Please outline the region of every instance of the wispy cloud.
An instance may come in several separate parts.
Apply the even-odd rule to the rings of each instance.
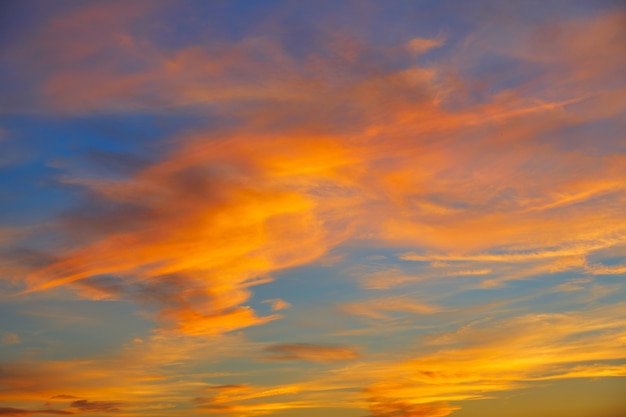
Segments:
[[[415,417],[443,417],[449,415],[458,408],[445,403],[433,403],[419,404],[373,397],[370,406],[370,417],[388,417],[392,416]]]
[[[100,412],[119,412],[122,405],[122,403],[110,401],[95,401],[81,400],[71,401],[71,407],[75,408],[81,411],[85,411],[89,412],[93,411]]]
[[[16,408],[8,407],[0,407],[0,415],[5,416],[10,416],[14,417],[36,415],[71,415],[76,414],[69,411],[50,409],[39,409],[33,410]]]
[[[83,166],[46,161],[55,171],[54,189],[67,197],[64,214],[23,228],[0,225],[0,273],[16,304],[40,296],[74,297],[92,302],[137,303],[156,328],[134,335],[119,350],[71,358],[29,344],[52,330],[3,332],[0,343],[7,352],[26,346],[21,356],[2,365],[0,399],[13,407],[0,408],[0,415],[123,413],[127,415],[228,414],[250,416],[324,407],[369,409],[371,417],[449,416],[460,401],[483,398],[535,382],[569,378],[623,376],[625,323],[623,310],[603,284],[626,272],[626,161],[620,117],[626,110],[624,12],[612,9],[587,15],[520,13],[511,3],[479,2],[469,10],[460,5],[443,9],[467,23],[463,31],[435,29],[426,34],[368,35],[373,29],[327,28],[326,19],[290,40],[290,22],[225,25],[224,33],[208,24],[193,25],[222,12],[219,6],[140,1],[83,3],[55,9],[0,56],[22,91],[0,101],[0,112],[39,120],[42,114],[67,125],[98,117],[194,120],[194,127],[167,135],[150,157],[129,156],[117,150],[122,140],[90,152],[89,138],[62,152],[63,158],[87,161]],[[328,342],[328,334],[342,334],[341,344],[277,342],[315,331]],[[350,13],[372,23],[395,11],[373,12],[382,6],[365,2]],[[529,294],[510,296],[502,284],[525,279]],[[568,298],[543,307],[532,303],[538,295]],[[30,318],[54,313],[42,305],[21,315]],[[116,175],[101,175],[92,164],[115,165]],[[307,316],[308,297],[323,314]],[[370,336],[382,327],[389,340]],[[245,23],[248,15],[236,7],[234,13]],[[472,18],[485,13],[491,17],[477,24]],[[314,278],[301,267],[318,268]],[[230,365],[247,372],[223,371]],[[88,319],[76,313],[72,322]]]
[[[264,359],[278,361],[301,360],[315,362],[326,363],[347,361],[357,359],[360,355],[355,347],[345,346],[324,345],[304,343],[293,343],[291,344],[280,344],[268,346],[265,350],[268,354]]]
[[[347,303],[340,306],[341,309],[351,314],[378,319],[382,319],[389,318],[388,313],[399,312],[411,314],[432,314],[442,311],[442,308],[437,306],[418,302],[411,297],[403,296],[397,296],[395,297],[383,297],[352,303]]]
[[[283,310],[291,308],[291,304],[281,299],[273,299],[271,300],[265,300],[264,303],[270,303],[271,305],[272,310],[277,311]]]
[[[0,333],[0,344],[7,345],[21,344],[21,339],[18,334],[9,332],[4,332]]]

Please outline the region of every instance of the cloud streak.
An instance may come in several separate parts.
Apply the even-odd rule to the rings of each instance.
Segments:
[[[292,344],[280,344],[268,346],[265,350],[268,354],[264,359],[274,361],[281,361],[300,360],[323,363],[340,362],[357,359],[360,355],[354,347],[341,346],[323,345],[304,343],[294,343]]]
[[[48,409],[31,410],[8,407],[0,407],[0,415],[5,416],[13,416],[11,417],[19,416],[42,415],[73,415],[73,412],[60,410]]]

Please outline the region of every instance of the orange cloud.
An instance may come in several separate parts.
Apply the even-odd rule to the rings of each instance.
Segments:
[[[43,268],[34,268],[27,278],[28,293],[71,284],[81,295],[94,298],[130,298],[155,307],[161,327],[195,335],[223,333],[276,320],[278,315],[260,317],[247,305],[251,287],[266,282],[275,271],[316,261],[331,248],[349,239],[374,241],[379,244],[439,250],[443,255],[404,254],[406,260],[516,261],[581,255],[622,242],[626,227],[623,223],[624,158],[617,155],[591,156],[561,148],[559,143],[540,143],[536,135],[580,122],[581,114],[593,119],[583,91],[548,99],[534,97],[522,89],[502,92],[486,103],[451,111],[441,97],[449,88],[443,67],[424,68],[414,64],[405,69],[372,73],[341,66],[347,63],[320,56],[303,66],[335,68],[353,74],[339,85],[330,77],[311,78],[307,71],[302,71],[280,46],[265,40],[247,40],[238,45],[198,47],[161,54],[126,37],[115,45],[126,56],[138,52],[150,70],[127,76],[119,73],[117,67],[79,68],[80,74],[61,72],[48,82],[51,101],[62,100],[58,89],[66,95],[60,108],[109,106],[113,102],[129,103],[134,90],[158,82],[176,105],[220,101],[271,100],[262,108],[251,107],[239,115],[246,121],[236,130],[179,137],[172,153],[123,180],[66,178],[67,183],[83,186],[87,194],[115,208],[95,217],[91,223],[103,225],[74,248],[57,248],[56,261]],[[329,101],[344,103],[358,115],[347,129],[322,111]],[[366,285],[381,289],[414,279],[408,274],[371,278]],[[269,128],[268,120],[276,121],[303,115],[310,123]],[[616,30],[607,31],[592,23],[591,30],[615,48]],[[64,223],[69,234],[80,233],[85,224],[70,218]],[[434,312],[433,307],[408,304],[400,306],[404,311]],[[421,40],[412,47],[424,50],[438,45],[442,40]],[[255,69],[246,82],[230,78],[234,67],[243,75]],[[483,273],[490,268],[458,269],[456,275]],[[511,256],[484,252],[504,244]],[[614,196],[600,212],[595,208],[606,195]],[[381,315],[385,308],[369,306],[367,314]],[[58,32],[80,30],[66,24],[54,28]],[[254,57],[259,52],[268,59],[260,68]],[[64,57],[72,63],[83,55]],[[86,82],[104,89],[83,88]],[[119,280],[110,286],[105,275]],[[196,88],[200,80],[210,92]]]
[[[73,415],[74,413],[69,411],[49,409],[39,409],[35,410],[21,409],[9,407],[0,407],[0,416],[10,416],[14,417],[36,415],[40,415],[44,414],[51,415]]]
[[[460,328],[456,332],[433,335],[424,339],[423,353],[413,359],[393,365],[389,363],[381,364],[378,376],[381,380],[371,385],[366,392],[382,403],[401,404],[428,404],[440,401],[454,401],[483,398],[495,392],[520,388],[533,381],[578,377],[625,376],[625,367],[609,362],[624,358],[626,351],[618,341],[625,337],[626,324],[622,306],[615,305],[582,313],[562,314],[531,314],[506,320],[485,319],[470,323]],[[614,318],[610,323],[605,320],[607,314]]]
[[[403,61],[403,68],[365,65],[359,59],[373,48],[346,39],[332,52],[295,59],[279,43],[255,37],[231,44],[211,43],[165,51],[146,40],[128,35],[128,27],[150,9],[146,4],[128,5],[87,6],[51,23],[42,33],[50,37],[44,46],[59,53],[42,81],[45,105],[62,113],[191,107],[202,112],[219,103],[216,113],[236,118],[238,127],[201,131],[171,139],[172,150],[152,164],[143,164],[122,180],[68,174],[64,183],[82,187],[85,194],[104,207],[91,217],[69,213],[58,228],[67,235],[67,245],[51,249],[37,264],[23,261],[25,294],[69,285],[81,296],[94,299],[130,299],[151,307],[160,326],[145,343],[135,343],[123,360],[47,362],[39,368],[12,366],[0,377],[12,391],[0,395],[5,400],[39,401],[43,396],[80,395],[71,403],[77,411],[147,410],[185,401],[202,380],[191,378],[183,383],[156,364],[186,364],[186,358],[218,347],[184,338],[195,335],[220,342],[226,333],[280,319],[279,315],[260,317],[249,305],[252,286],[270,282],[277,271],[314,262],[344,241],[399,248],[401,261],[438,262],[442,273],[417,275],[394,269],[358,275],[365,288],[381,290],[427,277],[493,275],[484,288],[512,279],[571,270],[594,275],[623,273],[625,267],[586,262],[588,255],[621,248],[626,241],[625,202],[626,158],[617,151],[619,138],[598,146],[588,138],[565,138],[564,129],[609,119],[625,110],[623,16],[601,16],[595,20],[567,22],[558,37],[548,28],[529,28],[518,44],[501,46],[499,39],[483,33],[456,47],[450,62],[477,65],[463,48],[503,54],[537,66],[539,77],[504,87],[480,101],[466,100],[479,81],[442,63],[423,66],[413,57],[443,44],[443,38],[417,39],[380,53],[380,60]],[[360,364],[379,368],[349,378],[347,366],[312,388],[292,385],[275,388],[223,384],[213,396],[196,401],[202,412],[256,414],[339,402],[317,393],[328,387],[353,390],[366,385],[372,416],[446,416],[456,409],[447,402],[476,398],[536,381],[571,377],[623,375],[623,367],[575,363],[624,359],[624,349],[614,341],[624,339],[623,311],[608,309],[585,314],[527,314],[504,322],[491,319],[427,338],[423,352],[409,360]],[[336,363],[363,359],[354,347],[295,343],[268,346],[266,359]],[[446,309],[404,297],[384,297],[341,305],[348,313],[383,320],[391,313],[432,314]],[[249,399],[306,392],[307,400],[245,403]],[[272,298],[272,311],[286,310],[289,304]],[[5,413],[36,413],[27,409],[5,408]],[[128,73],[129,62],[139,70]]]
[[[375,397],[371,399],[370,411],[371,413],[370,417],[390,417],[394,416],[401,417],[443,417],[448,415],[459,408],[443,403],[435,403],[419,404],[408,402],[398,401]]]
[[[262,302],[267,303],[271,303],[271,306],[272,310],[277,311],[283,310],[291,308],[291,304],[281,299],[274,299],[270,300],[266,300]]]
[[[190,372],[209,358],[216,359],[241,355],[246,348],[241,336],[213,336],[209,339],[161,332],[148,338],[142,343],[130,343],[118,352],[93,358],[68,359],[62,360],[32,359],[0,363],[3,370],[0,382],[6,389],[0,393],[0,401],[13,405],[50,403],[69,412],[91,414],[100,412],[112,412],[117,409],[124,413],[155,415],[155,410],[172,408],[189,401],[190,392],[206,384],[203,379],[224,376],[217,374]]]

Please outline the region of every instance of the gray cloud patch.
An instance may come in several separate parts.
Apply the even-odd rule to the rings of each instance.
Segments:
[[[327,345],[303,343],[294,343],[290,344],[278,344],[267,347],[265,351],[270,354],[264,358],[270,360],[282,361],[289,360],[301,360],[315,362],[337,362],[357,359],[360,355],[354,347],[335,345]]]

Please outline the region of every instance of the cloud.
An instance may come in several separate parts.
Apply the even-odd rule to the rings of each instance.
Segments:
[[[483,268],[485,269],[473,269],[467,270],[453,271],[448,273],[448,275],[459,276],[464,276],[483,275],[487,275],[493,272],[492,271],[492,270],[488,268]]]
[[[58,415],[74,415],[75,413],[68,411],[61,410],[47,409],[32,410],[16,408],[6,407],[0,407],[0,416],[9,416],[14,417],[35,415],[39,414]]]
[[[0,344],[7,345],[20,344],[21,342],[20,336],[14,333],[7,332],[3,332],[1,333],[0,334]]]
[[[244,143],[235,137],[230,140],[210,143],[191,141],[168,160],[145,169],[128,181],[84,183],[91,191],[118,204],[131,204],[150,213],[134,230],[104,232],[94,243],[64,254],[63,259],[31,274],[32,290],[38,291],[76,282],[79,289],[86,287],[94,297],[128,297],[161,307],[160,319],[164,324],[190,334],[217,333],[266,322],[278,317],[257,318],[250,308],[240,305],[250,297],[249,287],[269,281],[264,276],[275,270],[308,262],[317,258],[334,242],[343,238],[340,234],[329,235],[317,204],[314,198],[297,192],[297,188],[312,186],[307,182],[330,175],[340,161],[334,162],[329,157],[323,160],[324,144],[306,140],[302,149],[295,149],[286,154],[264,159],[244,151]],[[281,141],[270,140],[266,144],[268,152],[283,150]],[[120,278],[109,286],[102,275],[114,275]],[[103,213],[97,221],[108,223],[108,213]],[[293,162],[304,158],[302,165]]]
[[[460,408],[452,406],[445,403],[429,403],[423,404],[400,401],[390,400],[382,398],[372,398],[370,406],[370,417],[443,417],[449,415]]]
[[[278,311],[287,309],[291,308],[291,304],[281,299],[274,299],[270,300],[266,300],[262,302],[267,303],[271,303],[271,307],[273,311]]]
[[[203,379],[239,375],[235,373],[204,373],[197,370],[209,358],[241,357],[253,353],[241,336],[213,336],[209,338],[201,338],[173,333],[160,332],[145,338],[144,344],[130,342],[118,351],[100,355],[96,358],[85,357],[77,359],[49,360],[45,358],[30,358],[1,363],[0,383],[7,389],[0,393],[0,401],[7,403],[39,404],[42,398],[48,398],[56,404],[70,402],[77,413],[89,409],[98,409],[102,412],[116,408],[129,413],[144,410],[167,408],[188,400],[189,390],[205,384]],[[101,398],[115,398],[115,401],[100,401]]]
[[[586,265],[586,269],[590,272],[595,275],[611,275],[622,274],[626,273],[626,266],[622,265],[613,265],[611,266],[595,264]]]
[[[587,252],[582,248],[578,249],[561,251],[553,251],[526,253],[510,254],[488,254],[466,255],[442,254],[427,254],[407,253],[399,255],[399,259],[409,261],[426,262],[435,261],[433,262],[460,261],[504,262],[521,262],[525,261],[574,255],[580,255]]]
[[[348,361],[357,359],[360,355],[354,347],[329,345],[323,345],[304,343],[294,343],[292,344],[280,344],[268,346],[265,350],[269,355],[265,356],[264,359],[275,361],[280,361],[301,360],[322,363],[327,363]]]
[[[430,39],[426,38],[416,38],[412,39],[407,43],[406,47],[413,53],[417,55],[427,52],[429,50],[443,45],[444,41],[443,37],[439,36],[440,37]]]
[[[488,275],[492,277],[479,284],[483,288],[491,288],[500,286],[509,281],[531,279],[540,275],[556,274],[571,271],[586,275],[619,274],[622,270],[621,265],[611,266],[588,263],[587,257],[601,257],[608,251],[621,251],[625,240],[623,232],[590,237],[580,236],[578,241],[570,241],[560,245],[555,250],[551,247],[538,250],[527,250],[522,250],[492,253],[476,253],[470,254],[448,253],[403,253],[398,256],[400,260],[423,263],[429,262],[431,267],[442,269],[441,273],[421,273],[422,279],[435,279],[442,276],[471,276]],[[424,264],[418,266],[421,270],[428,269]]]
[[[87,107],[91,97],[100,95],[101,87],[94,88],[92,94],[84,92],[81,96],[78,89],[71,92],[71,81],[63,76],[70,67],[85,69],[91,60],[103,60],[111,62],[113,56],[129,50],[133,43],[128,35],[128,31],[132,25],[138,27],[143,24],[139,22],[149,16],[163,4],[162,2],[149,2],[142,1],[131,4],[114,4],[92,3],[88,5],[71,5],[48,10],[42,24],[33,27],[28,36],[22,38],[19,44],[9,48],[2,61],[17,63],[21,65],[9,64],[12,80],[29,84],[19,95],[12,94],[0,103],[3,112],[36,112],[46,109],[51,103],[46,103],[46,84],[58,78],[65,81],[70,91],[65,95],[61,93],[55,102],[63,108],[64,98],[80,95]],[[77,84],[87,87],[81,80],[80,73],[75,72]],[[27,78],[18,70],[30,67]],[[41,65],[45,65],[46,69],[42,71],[32,70]],[[142,63],[141,59],[130,60],[136,65]],[[127,82],[121,85],[131,88]],[[113,64],[109,68],[117,66]]]
[[[193,400],[197,403],[197,408],[205,412],[216,413],[234,413],[245,416],[270,414],[275,411],[282,410],[293,410],[301,408],[313,408],[314,404],[302,399],[306,391],[317,389],[309,384],[300,384],[272,386],[255,386],[244,384],[230,384],[225,385],[207,387],[203,390],[213,395],[198,397]],[[268,397],[273,399],[268,401]]]
[[[90,412],[94,411],[101,412],[119,412],[122,405],[123,404],[119,402],[107,401],[94,401],[82,400],[79,400],[71,402],[70,406],[78,409],[81,411]]]
[[[70,285],[85,297],[96,299],[132,299],[157,310],[156,317],[162,327],[196,335],[228,332],[278,319],[278,314],[260,318],[247,304],[253,288],[277,270],[311,263],[347,239],[367,239],[381,245],[434,248],[444,253],[429,259],[452,260],[450,252],[463,253],[456,260],[517,261],[580,254],[610,245],[611,236],[626,231],[605,225],[618,224],[623,212],[616,200],[603,203],[605,210],[595,210],[596,198],[622,194],[623,158],[610,153],[599,158],[535,139],[548,132],[580,123],[579,112],[595,120],[581,94],[538,98],[521,86],[512,86],[480,102],[452,111],[441,95],[450,90],[445,66],[424,67],[416,64],[408,52],[378,50],[381,62],[398,59],[405,67],[373,71],[329,53],[300,62],[275,40],[251,38],[230,45],[216,42],[163,51],[156,45],[145,45],[124,32],[142,12],[134,9],[120,13],[101,5],[93,10],[78,8],[53,25],[51,39],[67,39],[69,33],[89,31],[92,20],[113,19],[121,35],[98,38],[98,50],[110,48],[116,60],[100,66],[98,55],[83,66],[67,65],[83,58],[79,46],[59,63],[61,69],[47,80],[49,98],[58,109],[112,109],[119,104],[141,107],[137,90],[167,95],[155,102],[176,106],[198,106],[202,103],[239,103],[218,108],[241,121],[236,129],[202,131],[172,139],[172,150],[157,161],[144,161],[120,179],[67,176],[63,182],[82,188],[85,196],[96,204],[68,212],[59,228],[77,240],[54,251],[57,260],[28,274],[26,293]],[[385,289],[414,279],[411,275],[366,279],[367,288]],[[511,254],[473,254],[504,244],[510,247],[534,246],[533,250]],[[592,23],[591,30],[615,48],[617,32]],[[329,102],[345,105],[349,124],[337,121],[336,112],[327,110]],[[421,51],[439,45],[440,38],[412,40]],[[124,74],[126,59],[144,59],[133,74]],[[569,243],[589,236],[587,246],[568,248]],[[354,53],[365,56],[374,48],[360,44]],[[402,259],[423,260],[425,255],[413,254]],[[81,20],[70,19],[73,12],[86,17]],[[330,69],[331,75],[317,72],[318,68]],[[544,70],[550,77],[554,69],[548,65]],[[295,125],[287,120],[306,120]],[[498,143],[514,144],[503,149]]]
[[[98,153],[85,157],[117,172],[115,177],[67,170],[61,181],[87,201],[41,228],[59,238],[40,255],[20,256],[10,262],[12,272],[26,288],[22,296],[67,287],[84,299],[130,301],[142,304],[159,326],[141,343],[134,343],[114,358],[8,364],[0,378],[9,388],[0,399],[30,401],[59,392],[75,392],[74,408],[81,413],[146,410],[184,402],[205,379],[193,369],[207,352],[244,356],[253,351],[236,331],[280,319],[280,314],[260,316],[249,306],[253,287],[271,282],[278,271],[313,263],[344,242],[400,251],[399,262],[438,263],[438,272],[413,274],[398,268],[354,272],[364,288],[385,291],[398,285],[456,276],[468,281],[491,273],[483,289],[510,280],[571,271],[600,276],[623,273],[623,266],[585,260],[625,244],[624,208],[626,167],[620,135],[590,135],[624,110],[623,15],[564,21],[555,29],[538,24],[519,24],[502,32],[516,36],[493,36],[491,24],[464,40],[446,39],[448,58],[423,64],[414,57],[444,44],[443,37],[406,40],[388,48],[366,44],[338,34],[338,43],[302,56],[275,38],[254,36],[225,41],[207,37],[201,44],[161,47],[140,23],[157,6],[141,3],[96,3],[59,13],[27,44],[14,49],[11,64],[38,71],[29,104],[17,112],[42,111],[58,115],[162,113],[186,110],[201,118],[227,120],[168,138],[167,150],[153,160]],[[573,363],[622,360],[623,311],[607,309],[604,313],[523,314],[513,319],[497,316],[424,338],[409,360],[366,362],[355,347],[298,343],[268,345],[265,360],[356,364],[333,370],[332,384],[296,384],[274,387],[233,384],[212,386],[196,403],[199,409],[217,413],[255,414],[341,403],[325,391],[355,392],[366,385],[372,416],[445,416],[455,409],[447,403],[479,398],[535,381],[572,377],[622,375],[622,367]],[[401,296],[339,303],[344,312],[382,321],[399,312],[429,320],[439,312],[454,314],[454,308]],[[513,69],[492,74],[477,50],[512,63]],[[244,401],[297,393],[307,399],[252,403]],[[289,315],[289,305],[275,294],[267,296],[273,310]],[[588,281],[573,281],[559,289],[570,292]],[[24,409],[4,408],[5,413],[35,413]],[[78,398],[120,398],[116,401],[91,401]]]
[[[625,376],[625,367],[615,365],[612,361],[621,360],[626,353],[618,341],[625,336],[626,326],[623,306],[616,304],[582,312],[570,313],[533,313],[505,319],[485,317],[479,320],[472,321],[452,332],[433,334],[422,339],[423,352],[412,359],[395,363],[379,363],[378,382],[371,384],[366,392],[383,402],[410,402],[418,398],[424,403],[485,398],[491,393],[521,388],[533,382],[575,377]],[[607,315],[613,318],[610,323],[604,319]]]
[[[407,296],[396,296],[392,297],[384,297],[371,299],[359,302],[342,304],[339,308],[351,314],[377,319],[388,319],[391,317],[387,313],[398,312],[423,315],[424,314],[432,314],[444,311],[440,307],[419,302],[414,300]]]
[[[361,286],[366,289],[385,290],[400,285],[411,282],[419,281],[422,277],[409,274],[399,268],[391,268],[384,266],[381,268],[375,268],[373,271],[369,268],[357,267],[353,267],[349,270],[350,274],[354,276],[358,279]]]

